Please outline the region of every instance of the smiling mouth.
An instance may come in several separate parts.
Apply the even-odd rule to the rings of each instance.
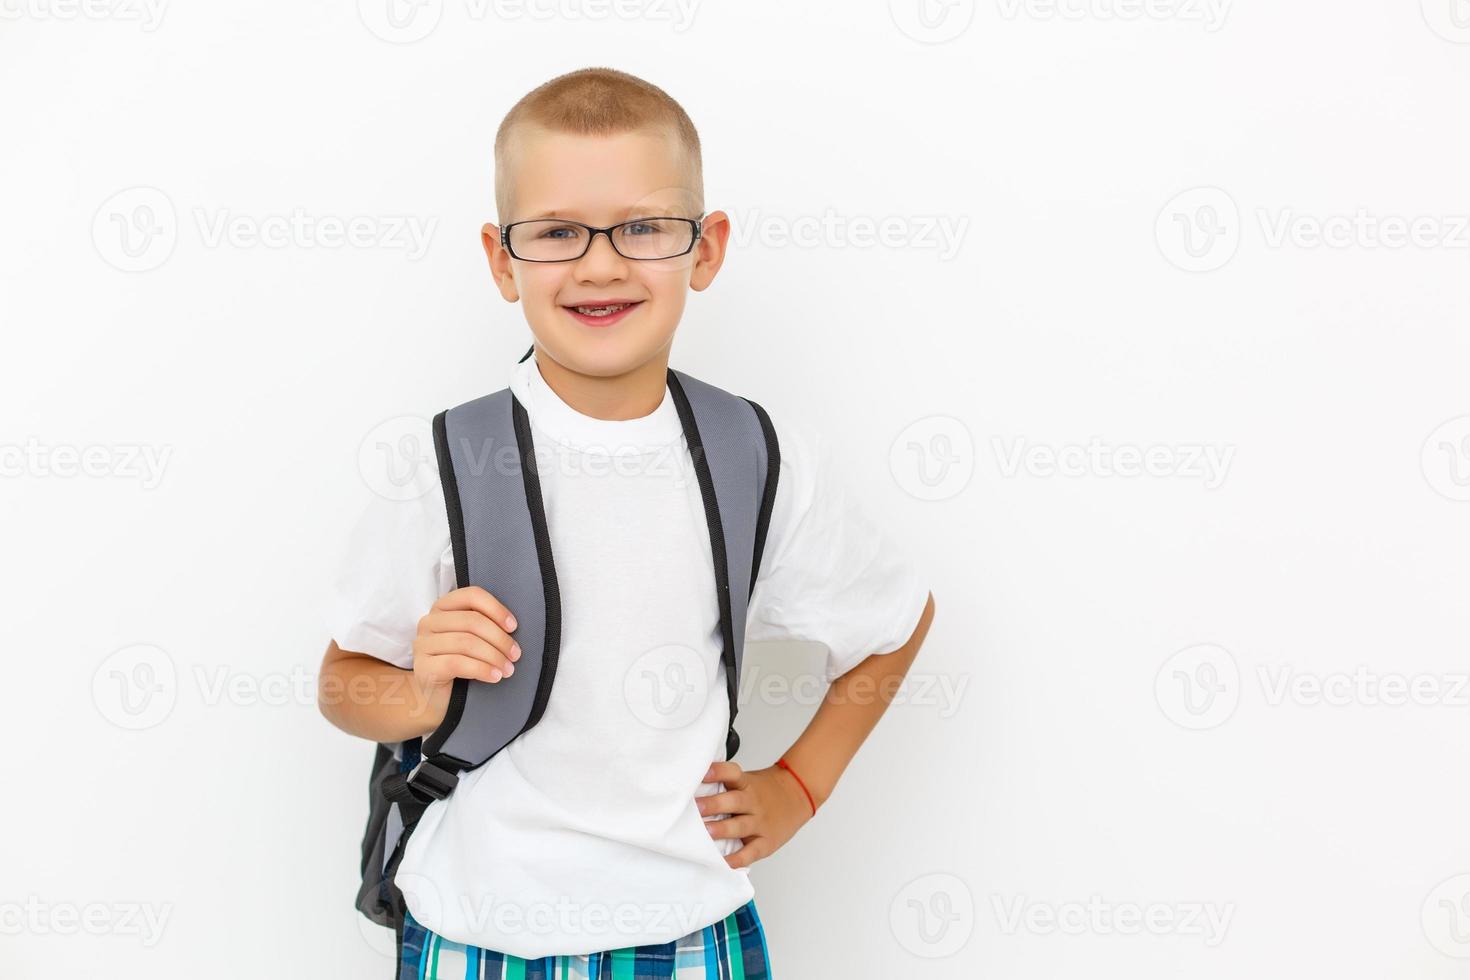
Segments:
[[[609,316],[640,304],[631,302],[629,303],[616,303],[592,306],[569,306],[565,308],[585,316],[598,317]]]

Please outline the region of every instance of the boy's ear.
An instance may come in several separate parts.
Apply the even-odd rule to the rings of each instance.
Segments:
[[[725,212],[717,210],[707,215],[703,220],[701,238],[696,244],[694,264],[689,287],[700,292],[711,284],[723,263],[731,230],[729,218]]]
[[[482,228],[482,244],[486,252],[492,276],[503,298],[510,302],[516,302],[519,297],[511,266],[511,255],[500,245],[500,228],[492,223],[486,223]]]

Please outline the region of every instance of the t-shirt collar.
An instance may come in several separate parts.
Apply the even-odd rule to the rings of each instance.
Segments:
[[[547,383],[541,373],[534,354],[515,365],[511,385],[512,391],[526,409],[528,417],[538,433],[570,449],[604,455],[622,455],[651,453],[678,441],[684,435],[675,404],[666,384],[660,404],[649,415],[627,420],[604,420],[582,414],[563,401]]]

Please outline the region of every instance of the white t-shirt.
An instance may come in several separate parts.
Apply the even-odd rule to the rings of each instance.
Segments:
[[[724,791],[724,784],[700,782],[711,763],[724,758],[728,708],[711,549],[699,486],[671,394],[650,415],[630,420],[600,420],[575,412],[546,383],[532,357],[516,365],[510,383],[532,426],[562,606],[562,637],[556,677],[542,719],[484,765],[462,776],[453,795],[428,807],[406,848],[396,879],[416,920],[447,939],[529,958],[669,942],[721,919],[754,897],[748,868],[731,869],[724,860],[741,842],[710,838],[694,798]],[[832,478],[829,455],[809,433],[773,418],[782,456],[778,487],[758,582],[749,606],[746,640],[813,640],[827,646],[826,678],[831,681],[872,654],[893,652],[913,634],[929,592],[915,565]],[[338,645],[410,669],[416,624],[438,597],[456,587],[452,546],[436,467],[428,465],[429,491],[409,501],[374,497],[359,520],[334,583],[328,625]]]

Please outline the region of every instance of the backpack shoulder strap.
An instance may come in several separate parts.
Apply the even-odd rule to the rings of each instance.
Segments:
[[[554,677],[560,643],[560,598],[528,418],[524,407],[507,388],[440,413],[433,422],[434,441],[448,515],[458,587],[479,585],[516,612],[515,636],[523,651],[511,683],[490,684],[459,677],[454,681],[444,723],[422,742],[422,759],[406,780],[420,794],[440,800],[451,794],[461,772],[478,768],[518,735],[538,722],[547,702]]]
[[[730,722],[726,746],[728,760],[738,751],[740,740],[734,726],[743,655],[746,616],[758,573],[778,481],[780,456],[775,431],[765,410],[752,400],[740,397],[670,368],[667,383],[673,395],[700,486],[711,541],[720,614]]]

